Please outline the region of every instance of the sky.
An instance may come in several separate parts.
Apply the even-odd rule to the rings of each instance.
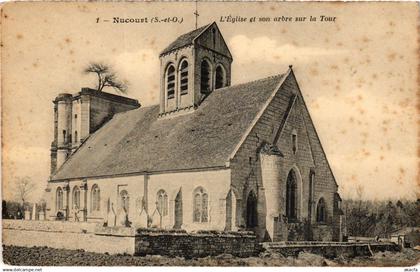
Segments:
[[[417,96],[419,85],[419,8],[416,2],[352,3],[308,3],[207,2],[198,4],[198,26],[216,21],[233,56],[232,73],[232,85],[286,72],[288,65],[293,65],[294,71],[338,184],[342,198],[360,198],[376,200],[420,197]],[[122,79],[129,83],[129,97],[137,99],[145,106],[159,103],[159,52],[180,35],[195,28],[195,3],[88,3],[46,3],[9,3],[3,6],[1,19],[2,43],[1,59],[2,119],[2,191],[4,199],[14,199],[16,182],[27,176],[38,186],[29,199],[36,201],[41,198],[49,176],[50,146],[53,139],[53,99],[61,92],[76,93],[82,87],[95,87],[95,77],[81,73],[88,63],[97,61],[110,64]],[[113,17],[130,18],[148,18],[148,24],[113,24]],[[178,17],[177,23],[150,23],[150,18]],[[228,16],[249,18],[243,23],[221,22],[221,16]],[[308,17],[305,22],[274,21],[275,17]],[[335,21],[320,21],[320,16],[336,17]],[[270,17],[271,22],[259,22],[258,17]],[[247,22],[255,16],[256,22]],[[311,15],[317,21],[308,21]]]

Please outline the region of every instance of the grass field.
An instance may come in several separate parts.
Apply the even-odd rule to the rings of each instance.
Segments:
[[[332,260],[326,259],[321,256],[303,252],[301,252],[297,258],[290,257],[286,258],[281,255],[262,253],[259,257],[241,258],[237,258],[227,254],[211,257],[192,259],[186,259],[178,257],[150,256],[141,257],[126,255],[113,255],[85,252],[82,250],[73,250],[55,249],[44,247],[34,247],[30,248],[11,246],[3,246],[3,260],[5,264],[20,266],[400,266],[405,267],[412,266],[420,262],[420,251],[410,249],[406,249],[401,252],[379,252],[370,257],[360,257],[351,259],[347,259],[340,257]]]

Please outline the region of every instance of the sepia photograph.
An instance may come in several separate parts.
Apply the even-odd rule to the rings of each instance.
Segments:
[[[420,172],[419,165],[420,7],[418,2],[240,2],[234,1],[70,2],[10,2],[1,4],[1,53],[2,271],[22,271],[18,267],[108,267],[112,266],[325,267],[393,267],[401,271],[418,271],[420,258]]]

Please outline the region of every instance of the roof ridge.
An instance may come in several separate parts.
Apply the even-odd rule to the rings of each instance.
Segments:
[[[186,46],[192,44],[195,38],[196,38],[202,34],[204,30],[206,30],[209,26],[213,24],[215,22],[213,22],[192,30],[180,35],[174,40],[166,47],[162,50],[159,56],[162,56],[174,50],[185,47]],[[183,40],[184,38],[188,38],[187,40]],[[177,46],[177,43],[181,43],[179,44]],[[194,33],[195,35],[191,36]],[[194,32],[198,32],[196,34]]]
[[[217,91],[234,87],[238,87],[244,85],[246,85],[263,81],[273,79],[277,77],[281,77],[285,75],[285,73],[281,73],[273,75],[258,79],[246,82],[234,84],[234,85],[227,86],[213,90],[216,91]]]

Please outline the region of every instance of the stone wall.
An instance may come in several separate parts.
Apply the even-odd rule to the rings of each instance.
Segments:
[[[96,224],[88,223],[79,223],[52,221],[34,221],[12,220],[3,220],[3,229],[2,236],[4,245],[10,245],[27,247],[38,246],[43,246],[61,249],[69,249],[73,250],[82,249],[86,251],[93,252],[115,254],[134,254],[134,235],[124,233],[121,235],[106,235],[102,233],[98,234],[95,233]]]
[[[353,258],[359,256],[371,256],[372,253],[384,251],[399,251],[398,245],[391,243],[349,243],[327,242],[324,243],[320,242],[301,242],[291,243],[285,242],[287,243],[262,243],[262,250],[264,251],[274,253],[279,253],[287,257],[297,257],[300,252],[307,252],[323,256],[327,258],[336,258],[340,256],[343,256],[347,258]]]
[[[160,231],[140,230],[136,237],[136,242],[135,251],[137,255],[153,255],[176,256],[182,256],[188,258],[197,257],[214,256],[222,254],[229,254],[241,257],[245,257],[258,255],[258,245],[256,241],[256,236],[251,232],[212,232],[200,231],[196,233],[192,233],[168,231]]]
[[[157,255],[193,257],[200,257],[212,255],[219,255],[224,253],[242,257],[257,255],[259,250],[255,235],[249,232],[232,232],[202,231],[194,233],[178,230],[163,231],[165,230],[141,229],[137,232],[135,228],[119,227],[104,227],[98,224],[90,223],[78,223],[54,221],[3,220],[3,244],[26,247],[41,246],[63,249],[81,249],[92,252],[115,254]]]

